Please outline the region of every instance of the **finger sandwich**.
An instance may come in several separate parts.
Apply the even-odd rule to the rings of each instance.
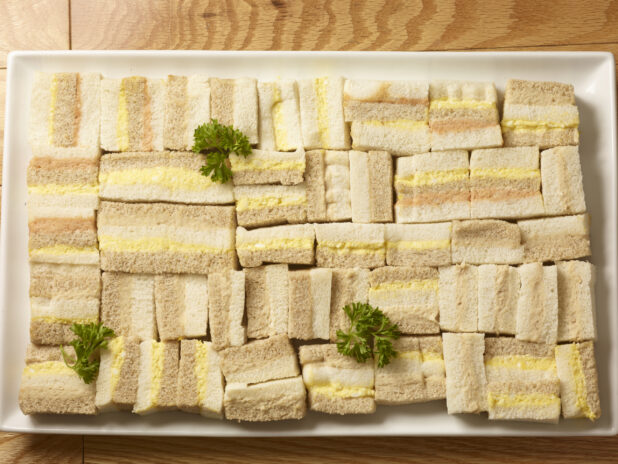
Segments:
[[[555,147],[541,152],[541,172],[545,210],[547,215],[563,215],[578,214],[586,212],[586,207],[579,151],[577,146],[568,146],[564,147]]]
[[[538,343],[556,344],[558,327],[558,296],[557,269],[555,265],[545,266],[540,262],[524,264],[517,268],[521,284],[517,306],[516,327],[516,338],[520,340]]]
[[[163,142],[164,148],[174,150],[191,150],[194,144],[194,131],[199,125],[207,123],[210,119],[210,86],[208,77],[199,75],[185,76],[168,75],[165,87],[165,114],[163,130]]]
[[[451,222],[429,224],[385,224],[386,262],[388,266],[445,266],[451,264]]]
[[[238,227],[236,233],[236,248],[241,266],[246,267],[256,267],[266,263],[313,264],[314,260],[314,252],[315,232],[312,224],[304,224],[300,225],[285,225],[247,230],[242,227]]]
[[[595,268],[593,264],[583,261],[561,261],[556,263],[557,272],[558,314],[558,342],[596,340],[596,325],[595,294],[594,290],[596,277]]]
[[[350,182],[352,221],[362,223],[385,222],[393,222],[393,189],[392,185],[393,173],[392,158],[390,154],[384,151],[372,151],[368,152],[350,151]]]
[[[373,268],[385,265],[385,256],[384,225],[377,224],[336,223],[338,224],[314,224],[317,243],[316,254],[316,259],[318,267],[354,267]]]
[[[232,153],[229,157],[232,176],[233,184],[237,186],[242,185],[253,185],[270,184],[293,185],[299,184],[303,182],[306,165],[306,154],[302,147],[297,150],[292,152],[282,152],[270,150],[259,150],[255,149],[246,157]]]
[[[215,119],[221,124],[227,126],[232,126],[244,134],[252,145],[257,144],[259,136],[258,131],[258,106],[257,83],[256,79],[244,77],[246,78],[228,79],[210,78],[211,102],[211,118]]]
[[[101,412],[117,410],[132,410],[137,399],[138,377],[140,370],[140,342],[134,338],[119,336],[108,342],[107,348],[100,350],[100,366],[96,384],[96,393],[95,402],[97,409]]]
[[[352,217],[350,182],[350,159],[347,151],[312,150],[306,153],[306,163],[305,178],[307,197],[307,217],[309,222],[326,222],[349,221]]]
[[[343,310],[344,306],[357,302],[364,303],[368,302],[368,296],[370,276],[370,270],[360,268],[340,269],[334,268],[332,272],[331,301],[330,312],[330,341],[334,343],[337,339],[337,330],[347,331],[350,326],[350,320]]]
[[[273,82],[258,82],[257,86],[259,103],[259,148],[265,150],[293,151],[303,147],[300,119],[298,90],[295,81],[290,79],[281,79]]]
[[[236,202],[236,213],[238,225],[244,227],[260,227],[287,223],[291,224],[304,223],[307,219],[307,200],[305,184],[287,186],[281,185],[250,185],[234,187],[234,194]]]
[[[477,267],[478,271],[478,331],[486,333],[516,335],[516,322],[517,308],[520,286],[520,280],[517,268],[506,265],[485,264]]]
[[[513,224],[505,221],[488,219],[484,220],[452,221],[452,263],[493,264],[514,264],[521,263],[524,259],[524,249],[522,237],[518,224]]]
[[[314,268],[307,270],[295,270],[289,272],[289,309],[288,334],[290,338],[306,340],[319,339],[329,340],[332,278],[333,270],[325,268]]]
[[[211,340],[214,349],[218,351],[231,346],[240,346],[246,343],[247,339],[246,329],[243,323],[245,307],[245,271],[231,271],[213,273],[208,276],[208,312]]]
[[[478,328],[478,267],[464,264],[439,268],[439,283],[438,292],[440,328],[444,331],[459,332],[476,332]]]
[[[142,415],[160,411],[176,409],[179,357],[179,341],[165,341],[145,340],[140,343],[140,356],[137,395],[133,410],[134,413]]]
[[[252,268],[244,269],[245,277],[245,305],[247,317],[247,337],[251,339],[258,339],[288,333],[288,315],[289,311],[288,294],[288,264],[274,264]]]
[[[422,368],[425,385],[425,400],[429,401],[446,398],[446,378],[443,351],[442,335],[436,335],[434,336],[428,336],[418,337],[420,350],[422,354]]]

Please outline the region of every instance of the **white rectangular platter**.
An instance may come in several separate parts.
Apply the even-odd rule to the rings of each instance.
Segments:
[[[614,59],[611,53],[573,52],[433,53],[379,52],[178,52],[112,51],[108,52],[16,52],[9,56],[8,67],[0,264],[0,429],[8,431],[51,433],[145,435],[221,436],[424,435],[612,435],[618,432],[617,194],[616,104]],[[163,77],[169,74],[186,75],[198,73],[219,77],[296,78],[336,74],[351,78],[384,79],[450,79],[494,81],[501,94],[508,78],[561,81],[574,84],[580,115],[580,148],[586,198],[591,220],[592,262],[598,267],[596,288],[598,339],[596,346],[602,416],[595,424],[585,420],[562,420],[557,425],[525,423],[490,422],[485,415],[448,416],[444,401],[399,407],[380,406],[374,415],[337,417],[311,412],[302,421],[259,424],[248,424],[211,420],[185,413],[161,413],[145,417],[122,413],[105,414],[94,417],[26,417],[18,408],[18,389],[28,337],[29,304],[28,297],[28,240],[26,204],[26,169],[29,157],[28,126],[31,87],[35,71],[58,72],[64,71],[99,72],[108,77],[136,75]]]

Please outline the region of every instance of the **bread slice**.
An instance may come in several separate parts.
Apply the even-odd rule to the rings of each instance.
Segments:
[[[338,224],[314,224],[317,243],[316,254],[316,260],[319,267],[354,267],[373,268],[385,265],[385,255],[384,225],[376,224],[336,223]]]
[[[403,120],[385,121],[376,120],[360,121],[352,121],[350,130],[353,143],[352,148],[356,150],[363,150],[367,151],[374,150],[388,151],[395,156],[407,156],[428,151],[430,147],[430,141],[429,128],[426,121]]]
[[[478,266],[478,331],[486,333],[516,335],[516,320],[520,283],[519,273],[515,267],[504,265],[485,264]]]
[[[34,78],[31,97],[30,116],[30,146],[35,157],[96,159],[100,155],[99,128],[101,117],[101,76],[97,73],[46,73],[36,72]]]
[[[309,405],[311,410],[332,414],[369,414],[375,412],[375,396],[373,359],[361,364],[354,359],[338,353],[336,344],[321,344],[300,346],[299,353],[304,384],[308,391]]]
[[[494,84],[490,82],[441,81],[430,82],[429,95],[430,100],[429,111],[429,126],[431,134],[431,149],[436,151],[441,150],[486,148],[502,146],[502,136],[498,122],[497,93]]]
[[[184,76],[168,75],[165,87],[165,116],[164,121],[163,144],[166,149],[179,150],[191,150],[194,144],[194,131],[199,125],[208,123],[210,119],[210,87],[208,77],[201,75]]]
[[[430,224],[385,224],[386,264],[392,266],[443,266],[451,264],[451,222]]]
[[[471,218],[519,218],[543,216],[545,211],[541,189],[541,172],[539,168],[539,151],[537,147],[515,147],[509,148],[484,149],[472,151],[470,163],[471,209]]]
[[[305,178],[307,197],[307,217],[309,222],[328,222],[347,221],[352,218],[350,182],[350,162],[348,152],[342,151],[313,150],[306,153],[306,163]]]
[[[119,79],[104,78],[101,82],[101,146],[104,150],[116,152],[133,151],[163,151],[163,137],[165,118],[166,94],[166,81],[162,79],[154,79],[136,76]]]
[[[288,333],[288,264],[276,264],[245,269],[245,304],[247,315],[247,337],[253,339],[265,338],[276,335]]]
[[[486,377],[483,358],[484,348],[484,335],[469,333],[464,334],[448,333],[443,333],[443,350],[446,379],[446,401],[449,414],[466,413],[478,413],[487,410]]]
[[[307,200],[305,184],[300,184],[291,186],[275,185],[250,185],[234,187],[234,194],[236,201],[236,212],[238,225],[244,227],[259,227],[290,223],[290,224],[305,223],[307,219]]]
[[[240,346],[247,342],[246,327],[243,325],[245,304],[245,271],[228,271],[219,273],[213,273],[208,276],[208,303],[210,334],[213,348],[218,351],[230,346]]]
[[[313,268],[308,270],[295,270],[289,272],[289,307],[288,336],[292,338],[304,340],[320,339],[329,340],[332,278],[333,269]]]
[[[393,169],[391,155],[384,151],[371,151],[367,153],[356,151],[350,151],[350,184],[352,215],[352,221],[362,223],[385,222],[393,222]]]
[[[40,363],[50,361],[59,361],[63,360],[63,356],[57,345],[39,345],[32,343],[28,343],[25,359],[25,365]],[[63,347],[66,354],[72,359],[75,357],[75,352],[72,346],[68,345]]]
[[[100,365],[99,372],[96,382],[96,393],[95,402],[97,409],[101,412],[112,411],[117,409],[126,410],[132,410],[137,398],[138,377],[140,370],[140,344],[139,339],[119,336],[109,342],[107,348],[100,350]]]
[[[304,150],[301,146],[299,149],[293,152],[281,152],[270,150],[259,150],[255,149],[246,157],[240,156],[233,153],[229,157],[232,174],[232,178],[234,185],[251,185],[270,184],[293,185],[302,183],[306,165],[306,155]]]
[[[300,119],[298,90],[295,81],[290,79],[281,79],[271,82],[258,82],[257,86],[259,103],[259,148],[266,150],[293,151],[303,147]]]
[[[179,357],[179,342],[175,341],[158,342],[154,340],[147,340],[140,343],[140,358],[137,394],[133,412],[137,414],[144,415],[160,411],[176,409]]]
[[[210,78],[211,100],[211,118],[218,120],[219,124],[230,125],[239,130],[249,139],[250,144],[254,145],[258,143],[259,138],[258,129],[258,108],[257,81],[253,78],[243,77],[245,78],[229,79]]]
[[[538,262],[521,265],[518,269],[521,285],[517,306],[516,329],[516,336],[518,340],[540,343],[553,344],[557,343],[558,323],[558,295],[557,270],[555,265],[545,266]]]
[[[238,227],[236,233],[236,248],[241,266],[246,267],[256,267],[266,263],[313,264],[314,260],[314,251],[315,233],[313,225],[308,224],[300,225],[285,225],[247,230],[242,227]]]
[[[185,205],[156,203],[148,204],[140,203],[134,204],[109,202],[105,201],[101,203],[98,218],[98,233],[101,252],[101,266],[103,270],[136,273],[149,273],[153,274],[176,273],[204,274],[236,268],[236,257],[234,252],[236,219],[233,207]]]
[[[446,378],[443,351],[442,335],[424,336],[418,338],[423,361],[422,368],[425,385],[425,400],[428,401],[442,399],[446,399]]]
[[[100,195],[101,199],[128,202],[168,202],[194,204],[230,204],[234,202],[233,188],[230,183],[223,184],[217,183],[200,173],[200,167],[206,164],[206,156],[190,152],[139,152],[137,153],[113,153],[102,156],[99,178],[100,182]]]
[[[440,330],[454,332],[476,332],[478,328],[478,267],[469,265],[465,264],[439,268],[439,287],[438,294]]]
[[[332,269],[332,276],[330,318],[330,341],[334,343],[337,339],[337,330],[348,330],[350,326],[350,322],[348,317],[343,310],[344,306],[355,302],[364,303],[368,302],[368,296],[370,273],[368,269],[355,268],[351,269]]]
[[[557,147],[541,152],[541,173],[545,211],[547,215],[564,215],[585,213],[586,207],[579,151],[577,146],[568,146],[566,147]]]
[[[596,278],[596,272],[593,264],[583,261],[564,261],[556,263],[558,288],[558,342],[596,340],[596,316],[594,287]]]
[[[579,116],[575,101],[573,85],[555,82],[529,81],[514,79],[509,79],[506,86],[502,123],[501,123],[505,146],[537,146],[542,149],[556,146],[573,145],[579,145]]]
[[[516,264],[524,261],[524,247],[522,243],[522,234],[517,224],[513,224],[505,221],[488,219],[484,220],[453,221],[452,230],[452,257],[453,263],[490,264]]]
[[[560,391],[562,407],[562,413],[565,418],[574,418],[585,417],[592,421],[597,420],[601,416],[596,363],[594,353],[594,344],[590,341],[580,343],[565,344],[556,346],[555,352],[558,376],[560,380]]]
[[[459,150],[448,152],[434,152],[418,154],[411,157],[397,159],[396,174],[394,184],[397,195],[397,201],[395,205],[396,222],[402,223],[419,222],[435,222],[453,219],[466,219],[470,217],[470,188],[468,152]]]
[[[302,79],[297,81],[299,94],[301,123],[303,140],[305,149],[314,149],[319,148],[337,150],[350,149],[350,140],[343,113],[343,78],[339,76],[327,76],[313,79]]]
[[[224,381],[220,366],[220,357],[216,350],[212,347],[212,343],[198,340],[181,340],[180,345],[180,360],[179,365],[176,403],[179,409],[191,413],[198,413],[205,417],[216,418],[223,418],[223,410]]]
[[[206,276],[185,274],[181,275],[166,274],[154,276],[154,298],[157,327],[160,339],[164,341],[185,338],[206,337],[208,317],[208,280]]]

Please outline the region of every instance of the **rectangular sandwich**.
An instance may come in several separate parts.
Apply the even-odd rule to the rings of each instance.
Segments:
[[[176,409],[178,373],[179,363],[179,341],[165,341],[145,340],[140,343],[140,354],[138,382],[136,400],[132,411],[137,414],[144,415],[160,411]]]
[[[595,293],[594,289],[596,277],[596,272],[593,264],[583,261],[562,261],[556,263],[557,273],[558,313],[558,342],[596,340],[597,331],[596,326]]]
[[[314,224],[317,244],[316,251],[316,259],[318,267],[345,267],[350,268],[354,267],[373,268],[385,265],[385,255],[384,224],[377,224],[336,223],[338,224]]]
[[[478,331],[486,333],[516,335],[516,320],[520,283],[519,273],[516,267],[505,265],[486,264],[478,266]]]
[[[250,144],[254,145],[258,143],[259,136],[258,131],[258,106],[257,83],[256,79],[245,77],[244,78],[228,79],[210,78],[211,103],[210,108],[211,112],[210,117],[217,120],[220,124],[228,126],[229,125],[241,131],[249,140]]]
[[[307,270],[295,270],[289,272],[289,307],[288,334],[290,338],[306,340],[319,339],[329,340],[332,278],[333,270],[325,268],[314,268]]]
[[[555,265],[545,266],[541,263],[537,262],[522,265],[517,268],[521,284],[517,306],[516,327],[516,338],[520,340],[538,343],[556,344],[558,329],[558,292],[557,269]]]
[[[385,224],[386,262],[388,266],[443,266],[451,264],[451,222],[429,224]]]
[[[243,323],[245,307],[245,271],[231,271],[213,273],[208,276],[208,312],[210,331],[210,336],[214,349],[218,351],[231,346],[240,346],[246,343],[247,338],[246,329]]]
[[[234,193],[236,204],[236,213],[238,225],[244,227],[261,227],[282,224],[292,224],[305,223],[307,219],[307,197],[304,183],[290,186],[278,185],[256,185],[234,186]]]
[[[418,338],[423,361],[422,368],[425,384],[425,397],[427,401],[442,399],[446,399],[446,379],[443,349],[442,335],[436,335],[434,336],[426,336]]]
[[[100,350],[100,366],[96,384],[96,393],[95,402],[97,409],[101,412],[117,410],[132,410],[137,398],[138,378],[140,371],[140,343],[138,339],[124,336],[117,336],[109,342],[107,348]]]
[[[246,157],[237,155],[233,153],[229,156],[233,185],[251,185],[270,184],[293,185],[299,184],[303,182],[306,165],[306,154],[302,147],[297,150],[292,152],[283,152],[271,150],[259,150],[255,149]]]
[[[275,264],[245,269],[245,302],[247,325],[247,337],[253,339],[265,338],[276,335],[288,333],[288,293],[288,264]]]
[[[518,225],[504,221],[486,219],[483,220],[453,221],[452,230],[452,263],[491,264],[516,264],[524,261],[524,255],[523,236]]]
[[[303,147],[300,119],[298,89],[295,81],[290,79],[280,79],[272,82],[258,82],[257,87],[259,103],[259,148],[265,150],[292,151]]]
[[[476,332],[478,328],[478,267],[469,265],[463,264],[439,268],[439,278],[438,295],[440,330],[454,332]]]
[[[349,151],[350,163],[350,182],[352,221],[360,223],[387,222],[393,222],[393,175],[392,156],[386,151],[371,151],[367,153],[358,151]]]
[[[315,232],[313,224],[304,224],[300,225],[285,225],[248,230],[239,226],[236,231],[236,249],[241,266],[246,267],[256,267],[266,263],[313,264],[314,260],[314,252]]]
[[[350,180],[350,159],[347,151],[313,150],[306,153],[306,163],[305,178],[307,197],[307,217],[309,222],[327,222],[348,221],[352,219]]]
[[[330,342],[336,342],[338,330],[348,330],[350,326],[350,320],[343,310],[344,306],[357,302],[360,303],[368,303],[368,297],[370,274],[370,270],[361,268],[339,269],[332,269],[331,301],[330,312]]]
[[[579,151],[577,146],[565,146],[552,148],[541,152],[541,172],[544,206],[547,215],[562,215],[578,214],[586,212],[586,207]]]

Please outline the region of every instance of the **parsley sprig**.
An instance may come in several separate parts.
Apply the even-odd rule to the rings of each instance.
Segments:
[[[65,364],[75,371],[83,380],[86,384],[90,384],[97,376],[99,369],[100,361],[95,356],[100,348],[106,348],[108,344],[108,339],[115,337],[114,331],[104,326],[100,323],[78,324],[72,324],[71,329],[75,334],[78,337],[69,343],[75,349],[75,359],[72,360],[61,345],[61,351]]]
[[[394,349],[391,341],[399,338],[401,333],[397,325],[391,322],[387,316],[377,308],[365,303],[353,303],[350,305],[346,305],[343,310],[350,320],[351,324],[348,333],[337,329],[337,348],[340,353],[356,358],[357,362],[362,363],[368,360],[375,354],[378,362],[378,367],[384,367],[398,354]]]
[[[206,165],[201,167],[200,172],[206,177],[210,176],[213,182],[225,183],[231,179],[232,175],[228,159],[230,153],[235,153],[238,155],[246,157],[251,153],[251,146],[247,137],[240,131],[230,126],[225,126],[221,124],[215,119],[211,119],[209,123],[198,126],[194,132],[194,143],[192,150],[196,153],[202,153],[206,154]]]

